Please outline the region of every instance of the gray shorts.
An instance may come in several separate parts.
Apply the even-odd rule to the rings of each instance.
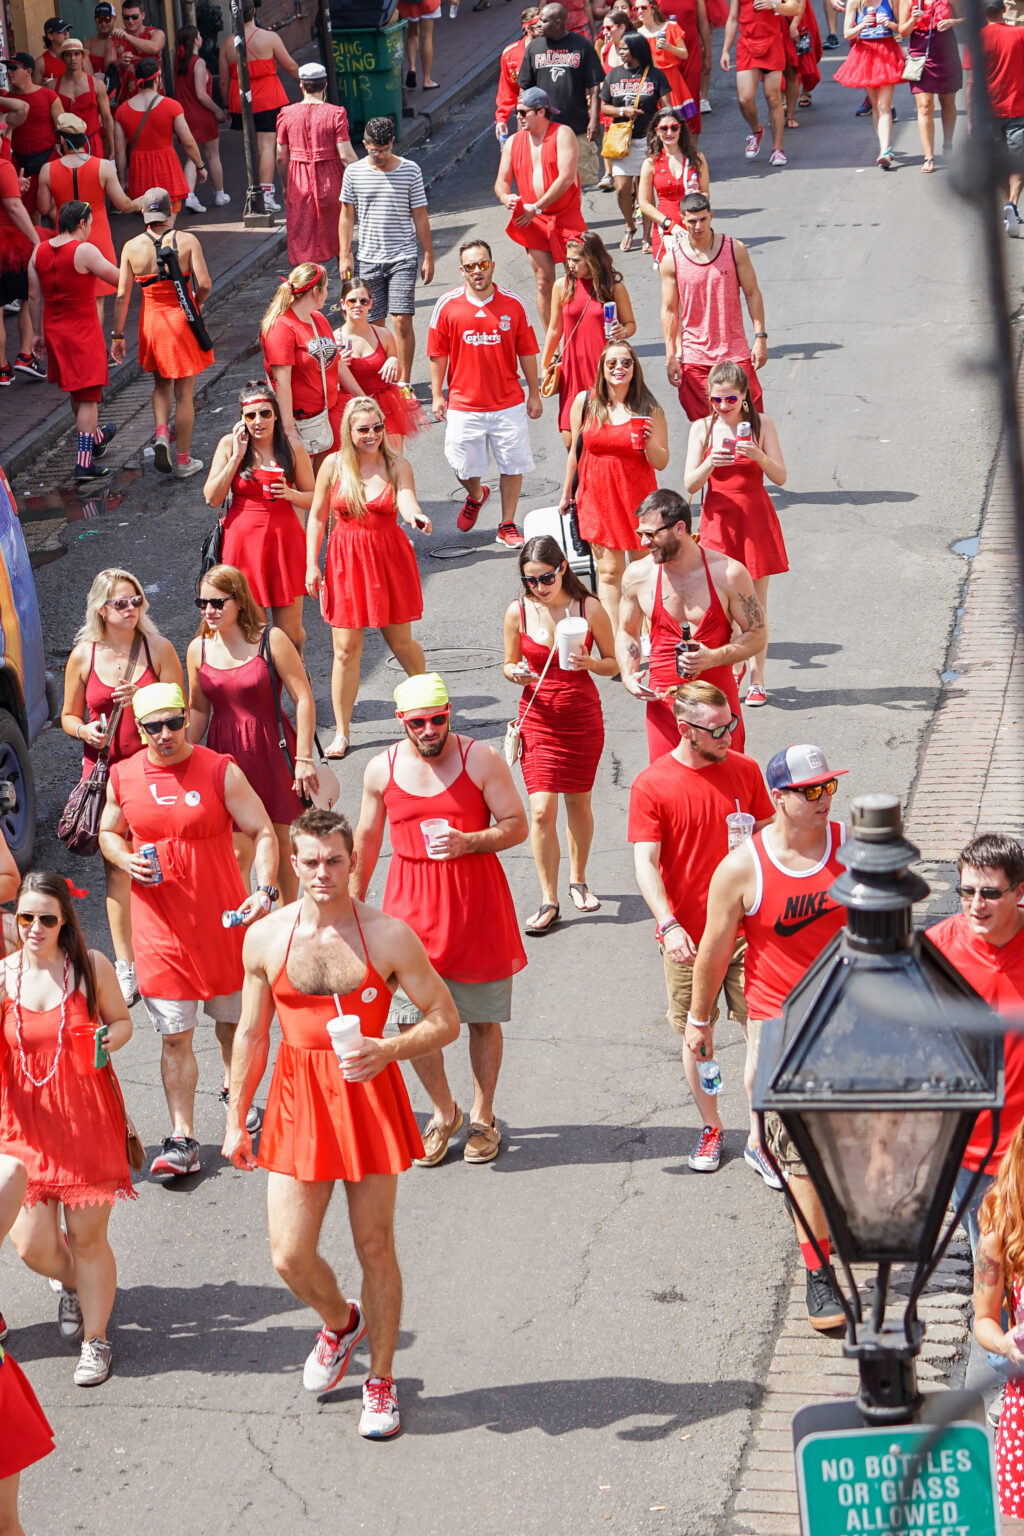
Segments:
[[[415,310],[415,288],[420,259],[415,255],[377,263],[359,261],[359,277],[368,286],[372,301],[370,321],[381,323],[390,315],[412,315]]]
[[[461,1021],[467,1023],[505,1023],[511,1019],[511,1009],[513,977],[473,984],[443,978],[451,994]],[[393,996],[388,1022],[400,1028],[407,1028],[419,1022],[425,1016],[411,1001],[401,988],[397,988]]]
[[[199,1022],[200,1005],[208,1017],[216,1022],[237,1024],[240,1018],[242,994],[240,990],[230,994],[216,996],[208,1000],[194,1000],[163,999],[142,997],[155,1031],[161,1035],[176,1035],[194,1029]]]

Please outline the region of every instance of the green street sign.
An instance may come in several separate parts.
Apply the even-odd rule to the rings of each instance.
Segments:
[[[957,1536],[997,1536],[997,1499],[990,1437],[983,1425],[961,1421],[944,1426],[915,1425],[810,1433],[795,1447],[802,1536]]]

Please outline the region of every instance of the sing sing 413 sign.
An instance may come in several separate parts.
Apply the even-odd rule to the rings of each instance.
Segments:
[[[996,1493],[990,1439],[983,1425],[959,1421],[943,1427],[916,1425],[809,1434],[796,1447],[797,1477],[803,1536],[998,1536]]]

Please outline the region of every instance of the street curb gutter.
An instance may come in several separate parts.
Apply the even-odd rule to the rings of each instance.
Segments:
[[[405,152],[432,138],[436,121],[440,124],[448,111],[469,99],[492,77],[504,48],[514,35],[487,55],[425,111],[417,114],[399,141],[400,147]],[[14,442],[4,456],[3,468],[13,487],[20,475],[38,461],[39,457],[70,429],[66,405],[56,406],[46,419]],[[286,230],[282,224],[216,280],[205,314],[208,321],[215,321],[221,303],[244,283],[256,267],[262,264],[270,267],[286,248]],[[121,366],[113,376],[105,393],[104,404],[111,402],[125,389],[138,380],[142,371],[136,359]],[[459,156],[428,179],[427,187],[434,185],[463,157]]]

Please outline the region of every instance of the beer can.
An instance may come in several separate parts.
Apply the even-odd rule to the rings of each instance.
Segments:
[[[149,843],[140,847],[138,851],[140,856],[148,861],[151,867],[152,873],[151,884],[161,883],[163,879],[162,871],[160,866],[157,848],[155,844]]]
[[[614,301],[603,303],[604,331],[605,337],[608,338],[612,328],[617,324],[617,307]]]
[[[742,421],[737,424],[735,431],[735,436],[738,441],[751,440],[751,426],[749,422]]]
[[[228,929],[245,924],[246,918],[246,914],[240,909],[227,909],[222,912],[222,924],[223,928]]]

